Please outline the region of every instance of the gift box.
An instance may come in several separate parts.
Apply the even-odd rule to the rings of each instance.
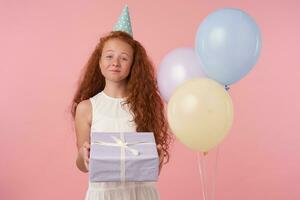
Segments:
[[[152,132],[91,132],[91,143],[89,169],[89,177],[91,182],[116,182],[139,181],[157,181],[158,177],[159,159],[154,136]]]

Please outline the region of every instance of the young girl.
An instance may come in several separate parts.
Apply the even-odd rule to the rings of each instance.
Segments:
[[[83,172],[88,172],[90,141],[90,133],[94,131],[117,132],[153,132],[154,134],[160,159],[160,165],[159,170],[169,159],[169,146],[171,139],[168,130],[168,125],[164,113],[164,105],[159,95],[158,88],[153,65],[150,61],[143,46],[130,35],[122,31],[113,31],[100,39],[99,43],[89,59],[78,88],[72,103],[72,114],[74,118],[77,141],[78,154],[76,163],[78,168]],[[160,198],[156,188],[155,182],[90,182],[86,197],[89,200],[156,200]]]

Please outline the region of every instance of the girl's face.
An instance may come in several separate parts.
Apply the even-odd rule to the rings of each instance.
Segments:
[[[129,75],[131,67],[133,60],[133,50],[131,46],[125,42],[119,39],[116,38],[106,41],[103,48],[101,57],[99,62],[101,71],[107,82],[108,81],[119,82],[124,80]]]

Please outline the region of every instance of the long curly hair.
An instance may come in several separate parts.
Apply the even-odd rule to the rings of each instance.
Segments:
[[[157,145],[159,146],[158,151],[160,157],[164,156],[160,164],[164,164],[168,162],[170,157],[169,152],[169,145],[173,138],[170,133],[164,110],[164,104],[159,94],[158,87],[153,64],[148,57],[145,49],[138,41],[134,40],[132,36],[124,32],[118,31],[114,31],[101,38],[95,49],[89,59],[79,80],[78,87],[73,99],[71,107],[71,113],[74,121],[77,106],[81,101],[86,100],[104,90],[105,84],[105,78],[100,70],[99,62],[105,42],[111,39],[117,38],[127,43],[132,47],[134,52],[133,61],[130,72],[127,78],[127,90],[129,93],[124,104],[128,104],[134,115],[134,121],[136,125],[136,132],[153,132]]]

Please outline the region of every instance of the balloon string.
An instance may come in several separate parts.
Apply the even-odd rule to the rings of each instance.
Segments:
[[[216,154],[215,167],[215,171],[214,176],[212,180],[212,200],[216,199],[215,198],[216,184],[217,171],[218,161],[219,151],[219,147],[217,147]]]
[[[201,153],[199,153],[197,154],[198,162],[198,167],[200,175],[201,181],[203,188],[202,192],[203,196],[203,200],[208,200],[208,193],[207,189],[208,189],[207,181],[205,164],[204,157],[203,158],[199,157],[201,156]],[[216,151],[216,155],[215,164],[214,172],[212,178],[211,189],[212,187],[211,194],[211,200],[213,200],[215,199],[216,183],[217,172],[218,164],[219,150],[219,146]]]
[[[200,161],[203,160],[199,157],[201,156],[199,152],[197,155],[198,163],[198,167],[200,175],[201,184],[203,187],[202,191],[203,199],[203,200],[207,200],[206,197],[207,196],[206,193],[206,187],[204,174],[205,174],[203,166],[203,162]]]

